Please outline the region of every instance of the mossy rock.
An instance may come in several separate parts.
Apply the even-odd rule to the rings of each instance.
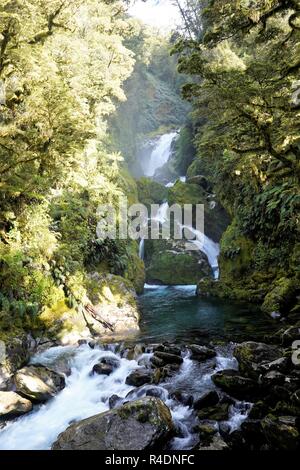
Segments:
[[[140,294],[143,292],[145,280],[145,268],[143,260],[140,259],[138,253],[138,246],[137,242],[133,240],[129,242],[127,250],[128,256],[128,260],[126,268],[124,272],[123,276],[130,281],[133,285],[137,293]]]
[[[122,406],[106,412],[88,418],[71,425],[62,433],[58,437],[52,448],[54,450],[144,450],[161,448],[174,433],[174,427],[169,409],[160,399],[151,397],[146,397],[127,403]]]
[[[150,178],[143,177],[138,180],[137,179],[138,198],[139,202],[145,205],[149,209],[152,204],[162,204],[167,198],[168,191],[165,186],[157,182],[150,179]]]
[[[270,414],[265,418],[261,422],[264,435],[269,445],[272,450],[298,450],[299,448],[300,438],[299,431],[295,423],[295,418],[289,416],[285,416],[277,418]]]
[[[199,278],[212,277],[212,271],[204,254],[198,251],[185,251],[184,245],[180,242],[173,242],[166,240],[153,240],[149,242],[151,247],[150,250],[145,243],[147,260],[149,257],[149,250],[151,255],[146,268],[146,278],[147,282],[157,282],[161,284],[172,285],[176,285],[180,284],[185,285],[196,284]]]
[[[279,312],[284,313],[284,309],[288,307],[295,298],[298,288],[298,283],[293,279],[283,277],[277,280],[276,280],[271,289],[266,296],[262,305],[262,310],[266,313]]]

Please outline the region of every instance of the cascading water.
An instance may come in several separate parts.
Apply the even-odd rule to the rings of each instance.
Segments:
[[[91,348],[87,344],[79,347],[54,347],[34,357],[32,362],[45,365],[50,368],[65,360],[72,371],[66,379],[66,388],[46,404],[38,406],[28,415],[9,422],[0,432],[0,450],[29,450],[49,449],[59,434],[67,428],[69,424],[74,422],[105,411],[109,410],[109,399],[113,394],[121,397],[117,407],[126,401],[131,401],[144,396],[157,396],[164,401],[169,408],[178,434],[169,444],[171,449],[190,449],[197,441],[197,435],[193,434],[192,430],[195,424],[195,415],[192,408],[179,402],[173,397],[173,393],[183,387],[186,393],[198,394],[214,388],[211,376],[215,371],[214,365],[211,361],[206,364],[191,360],[188,352],[183,353],[183,362],[178,372],[166,381],[158,385],[145,385],[137,388],[126,384],[126,378],[130,372],[150,363],[151,353],[143,353],[134,360],[125,359],[118,351],[119,345]],[[100,359],[109,356],[117,360],[119,365],[110,375],[91,375],[92,368]],[[240,424],[247,415],[246,411],[247,407],[239,402],[232,408],[229,424],[234,427]],[[230,350],[219,349],[217,360],[222,366],[226,366],[226,360],[231,368],[233,364]]]
[[[195,229],[191,226],[185,226],[185,225],[181,227],[188,230],[194,235],[195,239],[190,241],[197,246],[200,251],[206,254],[209,263],[213,271],[215,279],[218,279],[219,275],[219,270],[218,259],[220,252],[220,245],[212,240],[203,233]]]
[[[171,146],[172,142],[177,135],[177,132],[170,132],[172,133],[165,134],[160,137],[153,150],[148,161],[143,163],[145,176],[149,176],[150,177],[154,176],[156,170],[164,165],[168,160],[170,156],[171,150]]]
[[[143,237],[140,241],[139,246],[139,258],[143,260],[144,260],[144,255],[145,241]]]

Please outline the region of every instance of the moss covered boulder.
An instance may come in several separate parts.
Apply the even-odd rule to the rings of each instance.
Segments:
[[[161,448],[172,434],[174,430],[170,411],[166,405],[158,398],[147,397],[128,403],[118,408],[88,418],[70,426],[67,430],[60,434],[57,440],[52,447],[53,450],[147,450],[159,447]]]
[[[273,415],[269,415],[263,419],[261,423],[264,435],[268,443],[271,450],[299,450],[300,444],[300,435],[298,426],[296,422],[298,420],[292,416],[288,416],[274,417]]]
[[[138,180],[137,179],[138,198],[139,202],[145,205],[149,208],[151,204],[162,204],[167,198],[168,192],[167,188],[163,185],[149,178],[143,177]]]
[[[266,313],[280,312],[284,313],[285,309],[290,305],[295,297],[296,293],[299,288],[298,283],[294,279],[282,277],[275,281],[271,290],[267,294],[264,299],[262,306],[262,310]]]
[[[206,255],[199,251],[187,251],[185,247],[185,243],[181,241],[163,240],[150,240],[145,243],[146,259],[146,281],[149,283],[156,283],[170,285],[183,285],[196,284],[200,278],[212,276],[212,271],[207,259]]]
[[[276,346],[252,341],[248,341],[240,344],[236,346],[234,351],[234,355],[238,361],[240,372],[248,377],[256,379],[261,373],[263,364],[268,364],[281,358],[282,354],[281,349]]]

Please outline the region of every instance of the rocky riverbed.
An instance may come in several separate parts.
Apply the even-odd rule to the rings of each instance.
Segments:
[[[28,361],[28,352],[23,354],[23,364],[18,363],[0,392],[0,414],[1,418],[0,449],[154,449],[216,449],[220,450],[241,449],[276,449],[293,450],[299,448],[300,417],[300,368],[292,359],[293,352],[291,345],[299,336],[299,325],[283,329],[269,338],[268,343],[248,341],[237,344],[174,344],[170,343],[150,344],[141,343],[129,344],[122,343],[102,344],[92,339],[80,342],[77,346],[38,345],[34,354]]]

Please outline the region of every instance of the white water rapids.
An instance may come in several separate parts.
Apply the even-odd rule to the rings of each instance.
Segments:
[[[151,394],[155,387],[155,392],[166,404],[170,408],[173,420],[179,432],[179,436],[174,439],[171,444],[172,449],[189,449],[195,444],[196,436],[192,432],[194,417],[193,409],[180,403],[172,398],[170,394],[181,387],[188,392],[188,386],[200,392],[214,388],[211,378],[212,373],[219,369],[236,367],[236,362],[228,351],[220,351],[217,358],[216,369],[206,367],[206,373],[201,372],[201,366],[197,362],[190,359],[188,353],[184,353],[184,362],[174,377],[159,385],[146,385],[138,388],[126,385],[125,381],[130,372],[150,362],[151,353],[144,353],[135,360],[129,360],[119,355],[117,345],[113,345],[109,348],[99,347],[92,349],[86,344],[79,347],[55,347],[35,356],[32,362],[42,364],[50,367],[65,358],[71,369],[71,374],[66,379],[66,387],[54,398],[44,405],[36,406],[32,412],[25,416],[9,422],[0,432],[0,450],[27,450],[50,449],[52,444],[60,433],[71,423],[105,411],[109,409],[109,398],[115,394],[129,401]],[[111,356],[119,360],[119,367],[110,375],[91,375],[92,368],[103,357]],[[238,404],[231,407],[231,416],[228,424],[235,430],[246,417],[245,409]]]

